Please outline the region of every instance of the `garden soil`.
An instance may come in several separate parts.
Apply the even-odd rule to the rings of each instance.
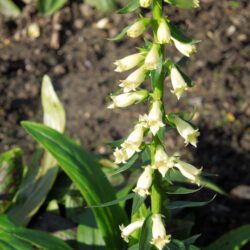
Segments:
[[[42,121],[42,112],[40,96],[41,81],[44,74],[49,74],[67,113],[67,125],[66,134],[80,141],[82,146],[94,153],[107,155],[111,152],[106,143],[112,140],[116,140],[128,134],[139,115],[147,109],[142,105],[124,110],[108,110],[109,94],[117,89],[118,82],[126,75],[115,74],[113,61],[136,51],[135,46],[141,45],[142,41],[124,38],[122,41],[114,42],[107,40],[116,34],[126,25],[135,19],[135,14],[104,16],[86,5],[72,4],[64,8],[52,17],[43,17],[36,13],[34,6],[27,6],[20,17],[15,20],[0,17],[0,151],[2,152],[18,146],[22,148],[28,162],[36,144],[25,132],[20,125],[21,120]],[[200,128],[201,134],[197,149],[184,146],[183,141],[173,130],[166,136],[166,143],[170,152],[178,151],[184,154],[183,158],[198,166],[203,166],[204,170],[217,175],[212,180],[227,192],[240,185],[250,185],[249,157],[250,143],[250,105],[249,63],[250,47],[249,41],[250,5],[248,0],[235,1],[221,0],[223,1],[203,0],[200,9],[192,11],[179,11],[168,8],[166,10],[172,20],[186,30],[188,34],[202,41],[198,47],[198,52],[183,69],[196,82],[196,86],[178,102],[174,96],[169,93],[170,87],[169,79],[166,79],[166,94],[165,99],[168,111],[184,111],[192,112],[194,105],[197,109],[193,122]],[[218,195],[212,203],[205,207],[197,208],[194,232],[203,234],[200,244],[207,244],[229,230],[250,222],[250,200],[230,196],[229,198]],[[40,37],[34,38],[27,35],[27,29],[32,22],[40,26]],[[213,193],[200,191],[200,195],[193,197],[197,200],[209,200]],[[177,61],[180,56],[172,46],[166,54]]]

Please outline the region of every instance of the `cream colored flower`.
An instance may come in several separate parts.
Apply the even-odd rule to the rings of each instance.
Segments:
[[[189,57],[197,51],[195,45],[190,43],[183,43],[177,40],[172,37],[173,43],[174,41],[175,46],[179,52],[180,52],[184,55],[188,57]]]
[[[125,57],[119,60],[117,60],[114,64],[118,67],[114,70],[117,72],[121,72],[129,70],[135,67],[141,62],[144,60],[144,56],[140,53],[136,53]]]
[[[190,180],[193,183],[197,183],[195,184],[200,185],[199,175],[200,175],[202,171],[202,167],[201,169],[198,169],[192,165],[187,163],[180,160],[177,160],[177,161],[174,166],[179,169],[179,170],[183,176]]]
[[[148,20],[142,19],[140,19],[140,20],[136,22],[132,25],[131,25],[127,31],[127,35],[132,38],[135,38],[141,35],[145,30],[147,28]]]
[[[140,90],[142,91],[138,91],[129,93],[125,93],[115,96],[111,96],[111,98],[113,101],[113,103],[108,106],[109,109],[118,108],[124,108],[129,106],[133,104],[141,101],[147,97],[148,93],[146,90]]]
[[[149,128],[153,135],[157,135],[156,134],[162,126],[163,127],[164,127],[164,123],[162,121],[161,103],[160,101],[159,101],[154,101],[152,105],[151,109],[148,115],[140,116],[140,118],[139,119],[146,128]]]
[[[140,86],[141,85],[145,78],[146,72],[147,72],[145,68],[144,67],[140,67],[129,75],[125,80],[122,80],[120,85],[119,86],[123,88],[125,93],[136,90],[136,88]]]
[[[129,242],[129,236],[134,233],[134,232],[142,227],[145,219],[139,219],[141,220],[137,220],[133,222],[125,227],[124,226],[124,225],[119,226],[119,227],[121,231],[121,237],[125,240],[123,241]]]
[[[155,246],[157,249],[162,250],[166,244],[170,243],[170,241],[171,235],[167,235],[166,232],[164,225],[162,221],[162,215],[158,214],[154,214],[152,218],[153,222],[152,231],[153,240],[152,238],[151,244]]]
[[[155,44],[153,44],[152,48],[150,50],[147,55],[145,59],[145,61],[144,65],[145,69],[150,70],[154,70],[156,69],[159,62],[159,57],[160,59],[159,52],[159,45]]]
[[[152,171],[151,166],[147,166],[144,170],[143,172],[140,176],[137,182],[136,188],[132,190],[134,191],[132,192],[138,193],[140,196],[145,197],[150,194],[149,190],[152,184],[152,177],[153,169]]]
[[[188,86],[186,82],[181,74],[178,69],[174,66],[171,68],[170,75],[171,81],[173,88],[174,89],[170,91],[175,94],[178,100],[180,98],[184,91],[186,91],[188,88]]]
[[[125,149],[121,148],[122,149],[116,148],[113,154],[115,158],[115,163],[118,164],[122,163],[126,163],[127,159],[128,161],[128,156]]]
[[[198,129],[194,129],[189,123],[179,117],[175,115],[174,115],[172,120],[176,126],[176,128],[180,135],[184,138],[186,145],[190,143],[192,145],[195,147],[197,146],[197,138],[200,134]]]
[[[154,158],[154,163],[152,166],[153,169],[157,169],[161,174],[164,178],[168,170],[174,167],[174,162],[173,157],[169,157],[166,153],[164,149],[161,145],[157,145]]]
[[[144,128],[141,124],[137,124],[135,127],[135,128],[124,142],[124,143],[121,144],[121,146],[126,152],[128,159],[136,152],[141,152],[140,147],[143,141],[144,129]]]
[[[159,43],[161,44],[165,44],[170,43],[171,37],[171,35],[169,27],[166,21],[162,18],[160,21],[159,26],[157,30],[157,38]]]
[[[148,8],[152,3],[152,0],[140,0],[140,6],[144,8]]]

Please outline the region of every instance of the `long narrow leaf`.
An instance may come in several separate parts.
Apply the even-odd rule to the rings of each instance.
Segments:
[[[22,122],[23,126],[30,135],[35,139],[55,157],[61,167],[72,180],[80,191],[87,202],[89,206],[98,205],[116,199],[114,191],[101,170],[98,165],[91,156],[72,140],[60,133],[52,129],[41,124],[26,122]],[[122,223],[126,222],[126,216],[124,211],[117,205],[109,207],[93,209],[97,223],[102,233],[108,249],[119,249],[123,244],[120,237],[119,226]]]

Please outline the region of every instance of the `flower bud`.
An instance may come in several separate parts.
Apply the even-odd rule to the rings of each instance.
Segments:
[[[117,72],[121,72],[129,70],[133,68],[138,65],[142,60],[143,62],[144,56],[140,53],[135,53],[137,54],[133,54],[116,61],[114,64],[118,67],[114,70]]]
[[[132,25],[131,25],[127,31],[127,35],[132,38],[135,38],[139,36],[144,32],[147,27],[149,23],[149,20],[144,18],[142,19],[141,19],[136,22]]]
[[[125,80],[121,81],[121,84],[119,86],[124,88],[124,93],[129,92],[136,89],[144,80],[145,79],[146,71],[144,67],[141,67],[139,68],[128,76]]]
[[[110,109],[112,109],[117,107],[120,108],[124,108],[129,106],[133,104],[141,101],[147,97],[148,96],[148,92],[145,90],[142,90],[138,91],[129,93],[125,93],[115,96],[111,96],[111,98],[113,101],[113,103],[107,107]]]
[[[174,65],[171,69],[170,74],[171,81],[173,88],[174,89],[170,91],[175,94],[177,98],[177,99],[181,99],[180,98],[184,91],[186,91],[188,88],[188,86],[183,77],[179,71]]]
[[[162,18],[160,21],[159,26],[157,32],[157,37],[158,41],[160,44],[164,44],[169,43],[171,39],[171,35],[169,27],[165,19]]]
[[[197,138],[200,134],[198,129],[194,129],[189,123],[179,117],[175,115],[174,115],[172,120],[176,126],[176,128],[179,133],[185,140],[186,145],[190,143],[192,145],[195,147],[196,147],[197,143]]]
[[[124,143],[121,144],[121,146],[126,152],[127,157],[128,159],[136,152],[141,152],[140,147],[143,141],[144,132],[144,128],[141,124],[137,124],[132,132],[124,142]]]
[[[141,7],[146,8],[150,7],[151,3],[152,5],[152,0],[140,0],[140,5]]]
[[[144,65],[145,69],[150,70],[154,70],[156,69],[159,62],[159,57],[160,59],[159,52],[159,45],[155,44],[153,44],[152,48],[150,50],[147,55],[145,59],[145,61]]]
[[[140,120],[144,126],[144,127],[149,128],[153,135],[157,135],[156,134],[161,127],[164,127],[164,123],[162,121],[161,103],[160,101],[154,101],[152,105],[151,109],[148,115],[144,114],[146,115],[140,117]]]
[[[188,43],[183,43],[173,38],[172,39],[174,42],[175,46],[179,52],[188,57],[189,57],[196,52],[196,46],[194,44]]]
[[[168,156],[165,151],[163,147],[161,145],[157,145],[154,158],[154,164],[152,166],[153,169],[157,169],[161,174],[163,178],[164,177],[169,169],[173,167],[174,167],[174,163],[173,158]]]
[[[140,196],[145,197],[150,194],[149,190],[152,184],[152,175],[153,169],[152,171],[151,166],[147,166],[144,170],[144,171],[140,176],[137,182],[136,188],[132,190],[134,191],[132,192],[138,193]]]
[[[160,214],[154,214],[152,218],[153,222],[152,229],[152,234],[153,238],[151,242],[151,244],[155,246],[157,249],[162,250],[166,244],[170,243],[170,240],[171,236],[166,234],[166,231]]]
[[[202,170],[202,168],[200,169],[195,168],[193,165],[187,163],[180,160],[177,160],[177,163],[175,163],[175,167],[178,168],[182,175],[191,181],[193,183],[197,183],[195,184],[200,185],[199,176]]]
[[[140,220],[135,221],[128,225],[129,226],[124,227],[124,225],[119,226],[119,227],[121,231],[121,236],[126,242],[130,241],[128,239],[131,234],[142,227],[144,222],[144,219],[140,219]]]

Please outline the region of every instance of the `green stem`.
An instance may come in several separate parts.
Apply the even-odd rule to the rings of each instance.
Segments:
[[[154,171],[153,178],[153,182],[151,190],[151,201],[152,213],[161,213],[162,209],[162,204],[163,198],[162,200],[161,180],[161,176],[159,172],[158,171]],[[153,96],[155,100],[161,100],[162,104],[161,108],[164,115],[164,107],[163,103],[164,91],[164,78],[165,80],[164,71],[162,67],[160,76],[157,82],[155,84],[154,82],[154,87]],[[162,0],[154,0],[153,3],[153,10],[152,8],[153,17],[155,25],[153,26],[154,38],[157,42],[157,37],[156,37],[158,25],[158,21],[162,16]],[[156,146],[160,143],[157,134],[153,139],[153,141],[151,147],[151,164],[154,164],[154,157]],[[161,45],[160,52],[164,58],[164,45]]]

